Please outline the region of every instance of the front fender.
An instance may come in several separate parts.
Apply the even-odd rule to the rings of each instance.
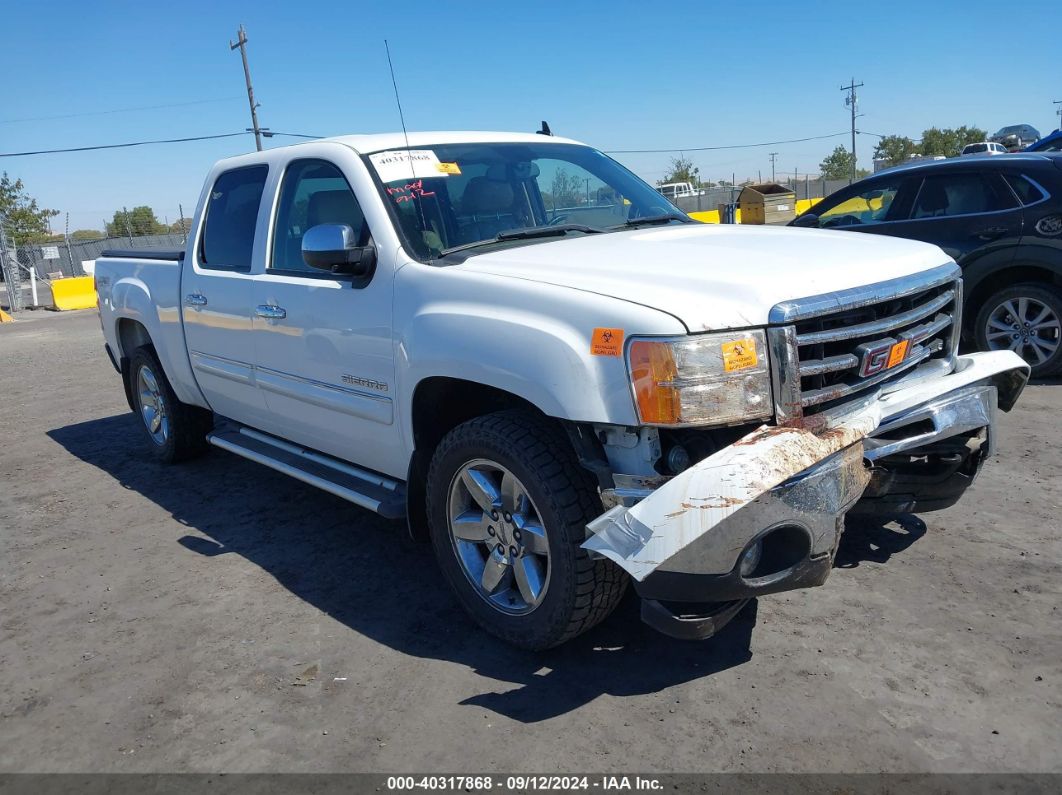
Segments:
[[[684,329],[674,317],[646,307],[577,290],[460,271],[459,266],[445,268],[409,265],[398,273],[396,320],[399,392],[407,414],[418,382],[437,375],[479,383],[523,397],[546,415],[573,421],[637,426],[638,422],[624,355],[593,355],[590,341],[595,328],[621,329],[626,339],[634,334],[684,334]],[[411,270],[417,277],[402,283]]]

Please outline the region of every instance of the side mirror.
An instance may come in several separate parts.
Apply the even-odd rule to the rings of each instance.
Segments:
[[[376,264],[376,250],[372,245],[362,246],[357,245],[357,238],[351,226],[344,224],[321,224],[308,229],[302,239],[302,256],[308,266],[338,274],[347,274],[362,278],[371,276]]]
[[[819,228],[819,216],[813,213],[805,213],[795,219],[792,223],[792,226],[806,228]]]

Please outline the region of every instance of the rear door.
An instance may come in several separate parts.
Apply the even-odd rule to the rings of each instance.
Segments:
[[[255,384],[252,327],[252,266],[258,218],[269,166],[261,164],[227,170],[216,176],[205,199],[204,220],[200,225],[197,239],[188,253],[181,283],[184,330],[191,365],[197,382],[212,409],[220,415],[251,424],[261,421],[265,413],[265,401]]]
[[[394,256],[380,250],[376,271],[367,282],[309,267],[303,260],[300,246],[306,230],[320,224],[349,224],[362,245],[373,244],[372,231],[354,187],[364,195],[374,189],[365,166],[353,152],[308,145],[298,151],[322,157],[298,157],[287,162],[280,178],[265,266],[253,280],[256,380],[266,399],[268,417],[260,428],[317,450],[390,474],[405,478],[393,402],[395,369],[391,330]]]
[[[961,265],[966,266],[982,258],[998,259],[1000,264],[1011,259],[1022,232],[1022,211],[1012,192],[994,170],[970,169],[931,172],[925,175],[913,201],[908,219],[894,224],[897,235],[936,244]]]

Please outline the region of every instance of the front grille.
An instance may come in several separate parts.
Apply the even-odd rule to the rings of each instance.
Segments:
[[[960,325],[961,285],[954,266],[932,272],[915,280],[901,280],[868,286],[865,290],[786,304],[775,309],[794,318],[792,325],[771,329],[775,368],[776,402],[782,422],[828,410],[854,399],[860,394],[884,387],[930,360],[949,361],[953,357]],[[903,359],[879,370],[873,364],[887,360],[890,346],[907,340],[907,349]]]

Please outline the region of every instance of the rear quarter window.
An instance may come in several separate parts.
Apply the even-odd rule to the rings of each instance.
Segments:
[[[1035,184],[1027,178],[1021,175],[1004,175],[1005,180],[1018,197],[1022,204],[1027,206],[1033,204],[1042,200],[1045,196],[1044,192]]]
[[[199,263],[201,267],[210,269],[249,271],[259,209],[269,167],[262,165],[236,169],[222,173],[213,184],[206,208],[204,227],[200,240]]]

